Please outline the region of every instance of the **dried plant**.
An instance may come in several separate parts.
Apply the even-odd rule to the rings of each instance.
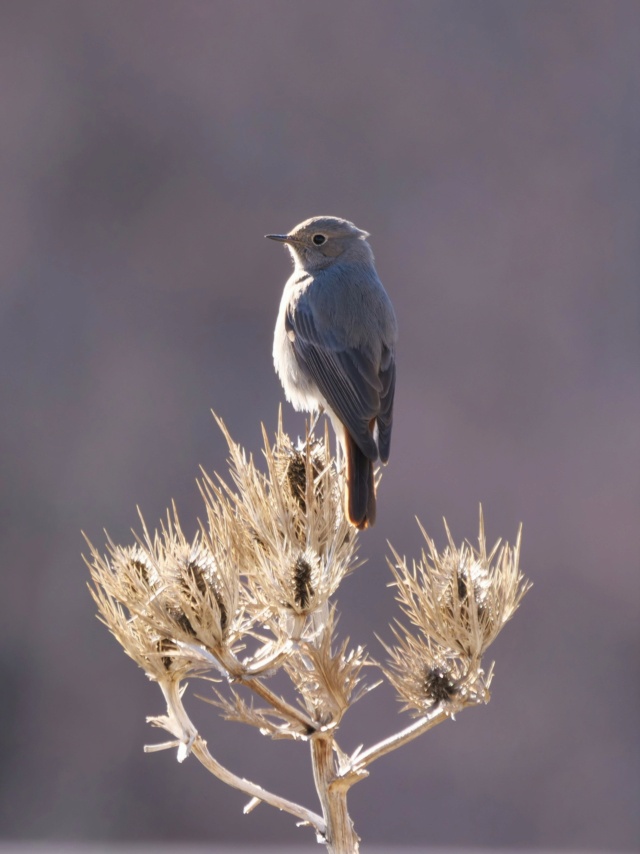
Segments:
[[[385,666],[377,663],[359,646],[336,640],[336,608],[333,598],[343,578],[357,566],[357,532],[345,518],[342,507],[343,473],[330,452],[328,434],[293,445],[280,422],[273,446],[264,433],[264,465],[259,467],[231,437],[222,422],[218,421],[229,446],[231,482],[204,474],[201,486],[207,516],[194,540],[186,540],[174,506],[159,531],[151,535],[142,522],[142,534],[133,545],[124,548],[109,541],[105,556],[90,545],[91,591],[102,620],[127,653],[163,691],[168,713],[147,720],[171,734],[172,740],[145,748],[148,752],[176,747],[179,762],[192,754],[213,774],[251,797],[245,812],[262,802],[288,812],[315,831],[318,840],[335,854],[357,853],[359,840],[347,810],[348,789],[368,774],[368,765],[470,705],[488,702],[492,668],[483,669],[482,656],[518,606],[529,585],[519,571],[520,534],[514,548],[498,543],[488,552],[481,513],[478,547],[456,546],[447,527],[448,544],[441,553],[423,530],[427,548],[412,566],[393,549],[390,564],[398,603],[406,621],[393,623],[394,643],[382,644],[389,658]],[[204,698],[226,718],[252,725],[274,739],[288,738],[308,742],[321,811],[320,815],[232,773],[215,760],[189,716],[184,703],[187,677],[215,682],[212,694]],[[391,683],[403,705],[417,720],[374,746],[345,754],[335,738],[344,713],[379,682],[363,682],[364,667],[374,668]],[[293,699],[276,692],[267,684],[276,672],[287,674]]]

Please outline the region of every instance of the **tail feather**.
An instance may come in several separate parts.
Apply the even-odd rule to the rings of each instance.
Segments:
[[[376,513],[376,503],[373,461],[364,454],[348,433],[346,433],[345,446],[347,468],[346,489],[346,512],[350,521],[356,528],[363,529],[371,526],[375,523]]]

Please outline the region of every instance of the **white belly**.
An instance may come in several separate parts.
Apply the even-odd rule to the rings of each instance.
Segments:
[[[296,359],[292,343],[285,327],[286,302],[283,298],[278,317],[274,336],[273,355],[274,366],[282,384],[287,399],[297,411],[313,411],[318,409],[324,402],[314,382],[303,370],[299,365]]]

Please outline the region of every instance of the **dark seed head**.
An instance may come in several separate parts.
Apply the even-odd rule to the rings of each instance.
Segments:
[[[208,586],[208,578],[205,570],[196,560],[190,560],[186,568],[186,574],[190,579],[194,581],[197,588],[201,595],[204,595]]]
[[[157,647],[158,652],[168,652],[177,650],[177,645],[171,639],[163,638],[158,641]],[[166,670],[170,670],[173,663],[173,658],[171,655],[161,656],[161,660]]]
[[[437,702],[443,702],[448,700],[456,694],[458,690],[455,683],[450,677],[447,671],[438,667],[433,667],[426,670],[424,681],[424,688],[426,696],[430,699]]]
[[[130,567],[142,580],[145,584],[149,585],[149,569],[145,562],[139,559],[135,558],[131,558],[129,562]]]
[[[228,613],[223,599],[219,592],[212,588],[212,593],[218,606],[220,614],[220,627],[224,635],[228,624]]]
[[[306,464],[305,457],[299,453],[295,453],[289,461],[286,473],[287,479],[291,493],[298,503],[303,512],[306,512]]]
[[[311,583],[311,566],[303,556],[299,556],[295,564],[293,572],[294,578],[294,599],[297,605],[302,609],[306,609],[309,605],[311,597],[314,593]]]
[[[185,633],[192,636],[196,636],[196,632],[187,616],[179,607],[169,609],[169,614],[171,617]]]

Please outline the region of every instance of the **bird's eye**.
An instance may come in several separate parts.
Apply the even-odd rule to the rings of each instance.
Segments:
[[[326,240],[325,236],[321,234],[315,234],[312,238],[313,243],[318,246],[322,245]]]

